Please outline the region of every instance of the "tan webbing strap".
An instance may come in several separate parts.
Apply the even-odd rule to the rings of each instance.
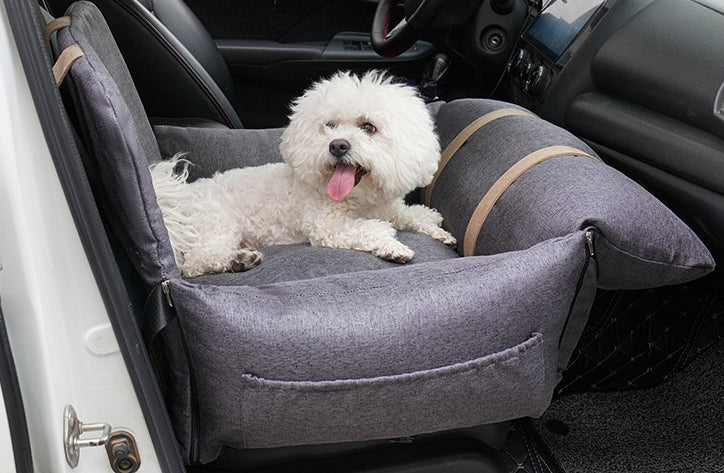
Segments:
[[[77,45],[72,45],[63,50],[52,68],[57,87],[61,84],[74,62],[79,58],[84,56],[82,49]]]
[[[464,237],[463,256],[472,256],[474,251],[481,228],[493,207],[505,190],[519,177],[526,171],[541,162],[551,158],[562,156],[578,156],[591,158],[597,160],[595,157],[575,148],[567,146],[551,146],[532,152],[510,167],[493,185],[488,191],[475,209],[468,223]]]
[[[511,116],[536,116],[530,112],[523,110],[511,108],[503,108],[495,110],[484,115],[472,122],[457,135],[448,145],[442,153],[440,163],[431,183],[427,186],[425,200],[427,205],[430,205],[433,189],[441,173],[452,157],[474,133],[487,124],[500,118]]]
[[[51,21],[47,24],[43,30],[43,34],[46,46],[49,45],[51,36],[52,34],[60,29],[70,26],[71,22],[71,16],[64,16],[55,19]]]

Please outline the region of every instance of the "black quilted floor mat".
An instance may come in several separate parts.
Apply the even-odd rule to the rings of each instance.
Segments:
[[[724,297],[721,293],[721,284],[709,277],[688,284],[640,291],[599,291],[587,325],[557,391],[558,395],[592,391],[623,390],[651,386],[661,383],[674,373],[680,371],[706,349],[724,337]]]

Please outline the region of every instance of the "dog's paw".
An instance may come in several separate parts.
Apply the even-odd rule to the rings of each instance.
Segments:
[[[245,249],[240,251],[235,255],[233,260],[232,260],[230,268],[232,272],[240,272],[249,270],[259,265],[263,260],[263,255],[261,252],[253,250],[247,250]]]
[[[438,228],[439,231],[432,237],[453,248],[455,248],[457,244],[456,238],[450,233],[446,231],[441,228]]]
[[[406,263],[410,261],[414,255],[414,253],[410,248],[396,240],[395,240],[378,248],[372,253],[384,259],[400,263]]]
[[[432,225],[420,229],[421,232],[455,249],[457,243],[456,238],[450,233],[440,227],[436,225]]]

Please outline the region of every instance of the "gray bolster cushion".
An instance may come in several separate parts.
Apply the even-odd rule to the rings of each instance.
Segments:
[[[594,243],[599,272],[599,287],[607,289],[636,289],[680,283],[700,277],[713,269],[715,263],[708,250],[691,229],[654,196],[622,173],[600,161],[578,156],[562,156],[543,161],[525,172],[501,195],[482,227],[475,245],[475,254],[493,254],[526,248],[538,242],[589,227],[595,227]],[[477,205],[494,182],[516,162],[537,149],[558,145],[568,145],[595,156],[594,152],[580,140],[564,130],[537,117],[508,116],[489,123],[476,132],[455,154],[439,176],[433,191],[431,205],[443,213],[445,227],[456,236],[461,247],[469,219]],[[493,110],[517,106],[494,101],[464,99],[442,105],[436,119],[443,150],[471,121]]]

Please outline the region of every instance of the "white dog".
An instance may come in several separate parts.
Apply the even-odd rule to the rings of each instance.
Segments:
[[[429,184],[438,166],[440,150],[433,123],[424,103],[411,87],[395,83],[382,73],[373,71],[361,77],[343,72],[315,84],[293,103],[289,126],[283,133],[280,150],[285,162],[232,170],[187,184],[188,164],[178,157],[151,166],[153,183],[180,270],[187,278],[207,273],[247,270],[262,262],[262,255],[257,249],[264,246],[307,242],[316,246],[361,250],[402,264],[413,257],[413,251],[396,239],[396,229],[420,231],[451,246],[455,244],[454,236],[441,228],[442,217],[437,211],[421,205],[406,206],[402,198],[410,191]],[[184,165],[180,174],[174,173],[180,160]]]

